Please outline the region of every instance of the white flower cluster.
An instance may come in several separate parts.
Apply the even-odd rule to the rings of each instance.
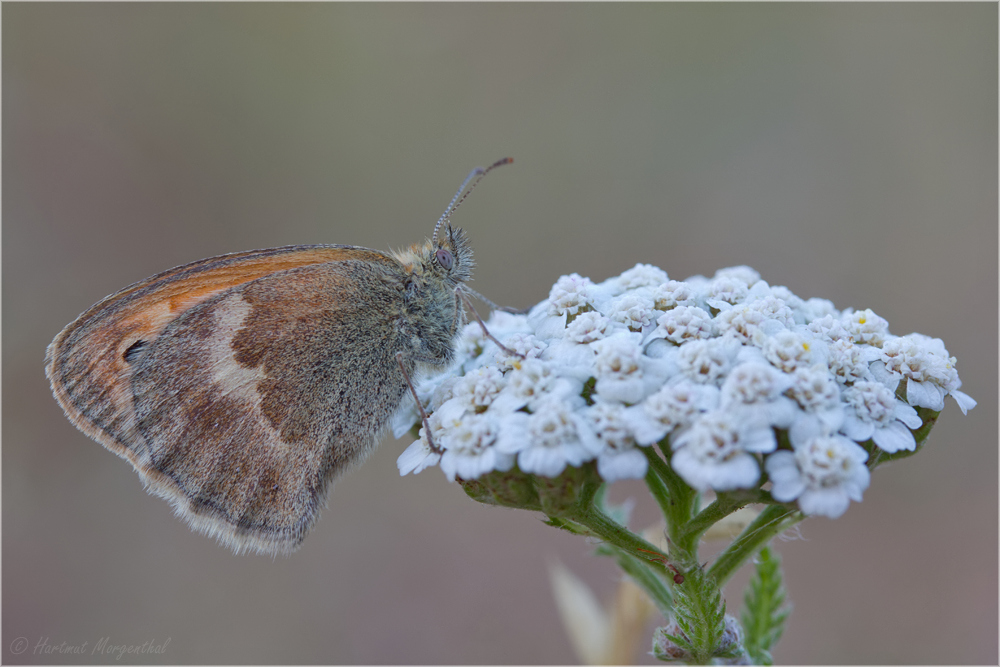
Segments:
[[[964,413],[976,403],[961,391],[955,364],[941,341],[918,334],[891,336],[886,321],[871,311],[838,310],[826,299],[801,299],[783,287],[771,287],[750,267],[723,268],[710,279],[699,276],[678,283],[659,268],[641,264],[598,285],[576,274],[560,277],[545,300],[521,316],[496,311],[486,325],[493,336],[525,358],[504,352],[485,337],[478,323],[467,324],[462,333],[456,363],[449,371],[422,379],[416,386],[438,451],[432,451],[425,431],[397,460],[401,475],[438,464],[449,478],[474,479],[490,471],[509,471],[516,463],[523,472],[550,477],[594,459],[604,481],[645,477],[648,460],[638,448],[661,442],[672,450],[671,466],[693,489],[720,491],[756,487],[761,479],[761,459],[771,481],[773,498],[783,502],[797,500],[804,513],[838,517],[868,486],[867,452],[856,443],[870,441],[887,453],[916,449],[913,432],[923,424],[914,407],[942,410],[945,395],[953,396]],[[412,401],[393,420],[397,438],[421,420]],[[779,449],[774,429],[786,430],[793,449]]]

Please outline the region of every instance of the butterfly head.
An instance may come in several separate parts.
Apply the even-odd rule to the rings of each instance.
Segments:
[[[468,281],[471,277],[472,270],[474,266],[473,253],[468,237],[463,229],[448,225],[440,241],[430,243],[433,251],[431,270],[440,275],[456,283]]]
[[[408,270],[425,278],[444,282],[453,286],[470,280],[474,266],[473,253],[468,237],[464,230],[447,225],[437,237],[395,254]]]

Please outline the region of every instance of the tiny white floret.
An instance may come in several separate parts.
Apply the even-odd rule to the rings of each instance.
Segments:
[[[870,474],[865,464],[868,456],[863,448],[841,436],[817,436],[793,451],[783,450],[772,453],[765,459],[765,468],[773,485],[771,492],[775,499],[782,502],[797,500],[802,513],[837,518],[845,512],[851,499],[859,503],[862,499],[862,492],[869,486]]]
[[[854,342],[880,347],[889,334],[887,321],[879,316],[870,309],[862,311],[847,311],[843,316],[842,321],[849,334]]]
[[[760,472],[757,461],[753,454],[773,451],[777,445],[773,430],[766,422],[745,420],[731,412],[720,409],[701,415],[692,426],[673,440],[672,445],[674,452],[671,459],[671,466],[692,487],[701,491],[712,489],[719,491],[753,487],[758,481]]]
[[[914,409],[902,401],[898,400],[893,393],[882,384],[875,382],[859,382],[844,390],[843,394],[847,407],[840,431],[853,441],[862,442],[872,439],[879,448],[889,453],[905,450],[912,451],[917,447],[911,429],[917,429],[922,425],[922,421]]]
[[[589,279],[574,273],[559,278],[553,286],[550,292],[548,302],[548,312],[552,315],[575,315],[582,309],[588,309],[593,305],[594,299],[592,294],[593,282]]]
[[[618,404],[602,402],[598,402],[586,410],[591,427],[603,445],[597,454],[597,462],[598,472],[604,480],[610,482],[622,479],[641,479],[647,474],[648,462],[645,455],[638,448],[627,415],[626,408]]]

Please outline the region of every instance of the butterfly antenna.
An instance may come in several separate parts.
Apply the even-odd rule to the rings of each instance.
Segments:
[[[485,169],[481,168],[477,168],[471,171],[465,179],[447,207],[445,212],[436,223],[432,237],[432,244],[437,246],[437,236],[440,228],[452,215],[465,200],[487,173],[500,166],[512,163],[514,158],[507,157],[497,161]],[[472,181],[471,185],[468,184]]]

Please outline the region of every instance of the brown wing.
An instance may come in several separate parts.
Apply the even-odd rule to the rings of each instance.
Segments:
[[[296,246],[221,256],[180,267],[147,279],[101,301],[65,328],[48,348],[46,369],[54,394],[76,426],[114,452],[130,461],[153,492],[168,499],[194,528],[215,535],[232,548],[274,552],[295,549],[314,520],[331,477],[368,451],[402,395],[402,377],[387,378],[366,398],[356,390],[374,383],[367,347],[376,346],[379,358],[396,350],[391,327],[357,327],[358,307],[365,298],[379,300],[386,324],[399,294],[399,263],[381,252],[346,246]],[[370,409],[380,398],[383,410]]]

